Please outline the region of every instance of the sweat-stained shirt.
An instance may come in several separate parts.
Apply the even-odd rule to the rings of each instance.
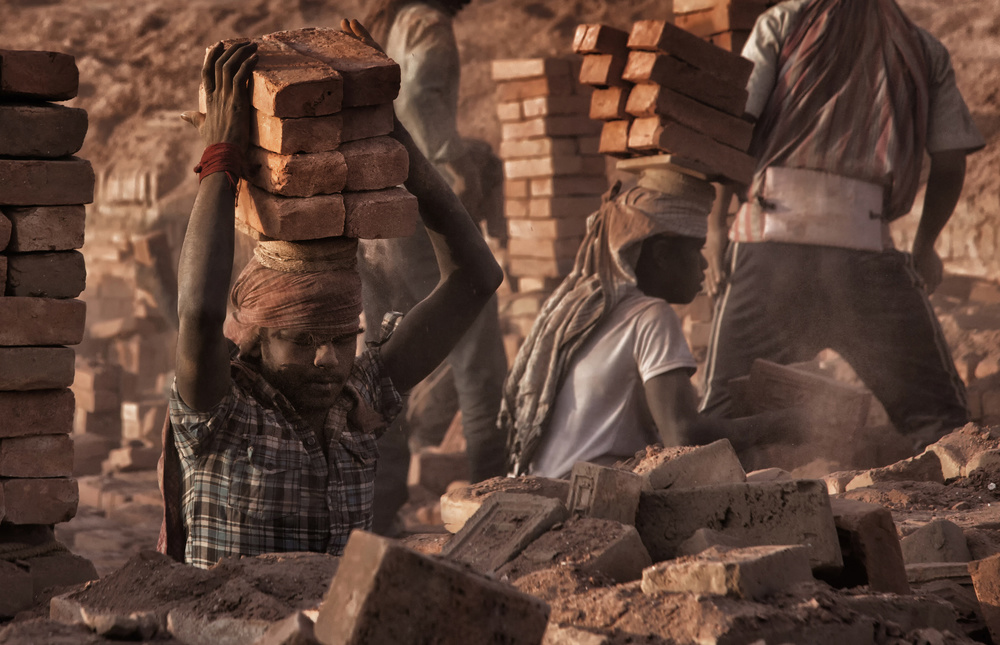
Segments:
[[[690,351],[679,320],[672,307],[665,300],[644,295],[636,287],[627,287],[627,293],[609,314],[605,317],[573,358],[554,403],[548,430],[531,463],[528,474],[556,478],[566,478],[577,461],[584,461],[607,465],[632,457],[638,451],[661,440],[646,402],[644,383],[654,377],[678,369],[693,375],[697,365]]]

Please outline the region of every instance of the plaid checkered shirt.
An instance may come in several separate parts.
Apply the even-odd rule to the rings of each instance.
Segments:
[[[341,395],[326,419],[328,462],[319,435],[304,423],[284,396],[264,380],[251,366],[234,358],[230,391],[211,411],[197,412],[183,403],[174,384],[170,401],[170,417],[180,461],[183,486],[181,505],[187,537],[185,562],[207,568],[225,556],[297,551],[324,552],[340,556],[353,529],[371,529],[378,438],[401,409],[401,396],[383,374],[378,347],[372,347],[359,356]]]

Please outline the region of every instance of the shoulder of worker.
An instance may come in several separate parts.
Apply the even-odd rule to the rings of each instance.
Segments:
[[[744,51],[756,42],[758,47],[765,44],[773,44],[779,47],[786,39],[797,20],[801,17],[804,10],[812,0],[786,0],[769,8],[758,17],[745,47]],[[745,52],[743,57],[747,57]]]
[[[420,2],[409,4],[399,11],[393,23],[391,32],[396,32],[400,35],[405,35],[407,41],[440,34],[453,34],[453,20],[451,16],[433,5]]]
[[[945,82],[952,72],[951,56],[948,50],[936,37],[926,30],[917,25],[916,29],[922,43],[928,68],[929,80],[932,86]]]

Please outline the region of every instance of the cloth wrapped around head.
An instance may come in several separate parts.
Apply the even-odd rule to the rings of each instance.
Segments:
[[[573,270],[544,304],[527,338],[520,349],[505,383],[498,425],[507,435],[508,462],[514,475],[525,474],[547,427],[553,403],[572,358],[607,312],[611,311],[628,288],[636,285],[635,270],[643,240],[662,233],[683,236],[704,238],[707,231],[707,216],[712,206],[715,191],[707,183],[703,190],[677,191],[681,194],[668,194],[639,185],[619,194],[618,184],[605,195],[601,208],[588,219],[587,233],[577,254]]]
[[[357,240],[345,238],[336,238],[313,244],[279,242],[259,244],[252,259],[237,278],[230,295],[231,309],[224,326],[224,334],[242,349],[251,345],[260,328],[277,328],[328,335],[347,334],[357,331],[361,310],[361,283],[356,264]]]

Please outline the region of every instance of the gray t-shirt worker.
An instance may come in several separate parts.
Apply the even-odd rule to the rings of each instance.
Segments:
[[[809,360],[827,346],[842,354],[885,407],[894,425],[919,447],[967,421],[964,390],[927,297],[941,280],[941,262],[932,247],[958,200],[964,180],[966,154],[985,145],[956,86],[947,50],[935,39],[911,23],[893,0],[790,0],[761,14],[742,53],[756,65],[748,84],[748,113],[758,118],[750,151],[760,160],[754,179],[727,237],[731,242],[723,264],[725,206],[731,193],[724,193],[711,218],[708,244],[711,291],[729,274],[718,297],[706,369],[706,392],[700,409],[709,415],[726,416],[732,403],[728,383],[746,374],[757,357],[781,363]],[[912,254],[894,250],[887,223],[909,212],[917,196],[924,153],[930,154],[931,168]]]

